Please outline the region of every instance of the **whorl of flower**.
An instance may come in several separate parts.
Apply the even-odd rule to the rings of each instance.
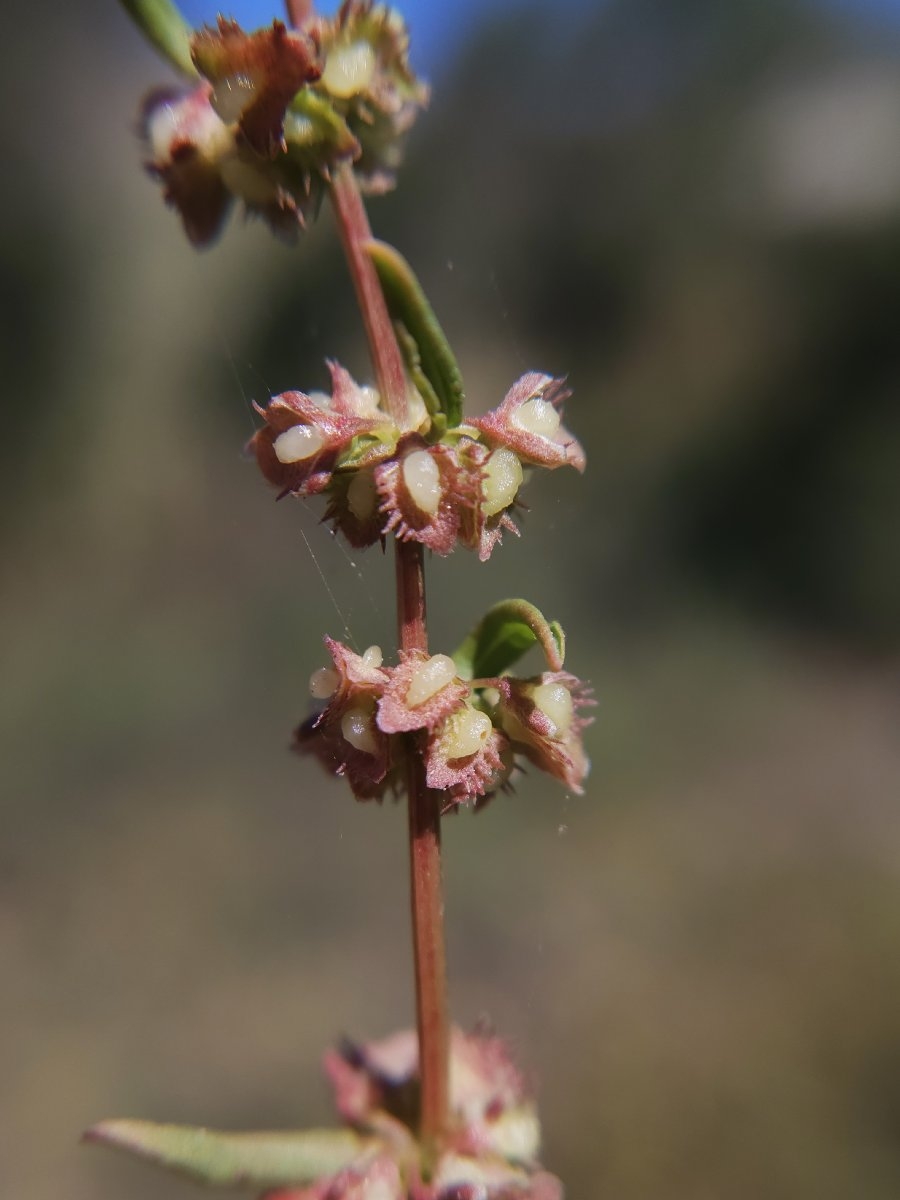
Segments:
[[[327,103],[311,90],[322,70],[316,39],[305,33],[288,31],[281,22],[252,34],[245,34],[236,23],[220,17],[217,27],[200,30],[191,40],[191,59],[204,81],[190,91],[156,91],[143,103],[141,123],[149,172],[162,181],[166,201],[178,209],[190,240],[197,246],[209,244],[219,233],[233,201],[240,200],[249,214],[262,216],[279,235],[291,237],[318,208],[323,177],[335,161],[358,153],[358,142]]]
[[[428,97],[428,88],[416,79],[408,64],[408,38],[402,18],[392,9],[363,0],[351,0],[331,19],[312,16],[301,29],[289,29],[279,20],[270,27],[247,34],[236,22],[220,16],[216,25],[195,32],[176,63],[184,71],[196,70],[203,80],[190,91],[154,91],[143,104],[141,124],[149,172],[163,183],[165,199],[180,212],[188,237],[197,246],[207,245],[219,234],[233,201],[242,202],[248,214],[262,216],[278,235],[291,239],[318,210],[325,184],[338,161],[354,162],[361,181],[375,192],[391,187],[401,158],[403,137]]]
[[[325,638],[334,665],[315,671],[309,684],[313,697],[325,703],[324,709],[306,721],[295,733],[295,749],[316,757],[330,774],[346,777],[358,800],[379,799],[399,788],[404,755],[411,751],[403,735],[426,730],[425,766],[427,786],[441,793],[444,812],[471,803],[481,808],[499,789],[506,788],[519,754],[579,793],[589,765],[581,744],[581,732],[589,722],[578,710],[592,703],[586,686],[566,672],[550,672],[524,681],[507,675],[471,682],[460,677],[455,661],[445,654],[428,655],[421,651],[403,652],[397,667],[383,667],[380,648],[372,646],[360,656],[339,642]]]
[[[336,1105],[344,1121],[359,1130],[377,1133],[394,1146],[399,1161],[405,1161],[409,1200],[563,1200],[560,1181],[540,1169],[536,1161],[539,1151],[540,1129],[531,1093],[502,1040],[484,1031],[466,1033],[454,1027],[450,1037],[449,1081],[450,1126],[434,1171],[427,1183],[420,1178],[416,1167],[414,1137],[418,1122],[418,1040],[414,1031],[405,1031],[376,1042],[357,1044],[348,1042],[325,1056],[325,1068],[334,1089]],[[307,1200],[304,1192],[281,1193],[278,1200]],[[356,1192],[323,1192],[328,1197],[356,1196]]]
[[[256,408],[266,422],[250,442],[261,470],[280,493],[303,497],[324,492],[328,500],[325,516],[357,548],[371,545],[393,534],[398,540],[417,541],[436,553],[447,556],[458,544],[476,551],[483,562],[489,558],[505,529],[519,535],[511,516],[524,480],[523,464],[553,467],[568,464],[583,467],[583,455],[577,442],[558,428],[558,409],[563,393],[561,381],[533,373],[517,383],[497,411],[444,431],[429,416],[420,398],[413,394],[406,422],[401,428],[385,410],[375,389],[358,385],[342,367],[330,362],[333,394],[287,392]],[[557,441],[515,426],[505,445],[494,429],[514,425],[514,412],[539,413],[546,426],[548,409],[557,420]]]

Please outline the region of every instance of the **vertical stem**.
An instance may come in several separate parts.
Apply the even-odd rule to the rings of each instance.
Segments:
[[[311,0],[285,0],[285,6],[289,24],[296,28],[300,28],[312,13],[313,4]]]
[[[422,735],[410,735],[407,758],[411,899],[421,1093],[420,1134],[428,1156],[432,1156],[448,1124],[449,1084],[449,1025],[447,1001],[441,856],[440,794],[426,788]],[[342,163],[334,172],[331,183],[331,196],[343,245],[365,325],[380,391],[395,421],[404,424],[407,408],[405,374],[401,354],[375,270],[363,246],[373,236],[351,165]],[[428,651],[423,549],[420,543],[396,541],[396,576],[399,643],[402,650]]]
[[[396,424],[404,425],[407,413],[406,385],[403,361],[375,268],[364,247],[372,238],[370,225],[352,167],[348,162],[342,162],[334,170],[331,182],[331,194],[340,235],[362,315],[373,360],[379,390]]]

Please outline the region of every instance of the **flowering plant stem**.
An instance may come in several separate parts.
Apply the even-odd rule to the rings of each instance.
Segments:
[[[449,1040],[441,860],[440,794],[426,787],[423,754],[411,743],[407,763],[411,900],[420,1080],[420,1138],[428,1153],[433,1155],[448,1124]],[[395,421],[405,421],[407,402],[403,360],[378,278],[365,247],[373,237],[352,166],[341,163],[333,173],[330,191],[341,239],[366,330],[379,388]],[[402,651],[428,651],[423,545],[395,539],[396,588],[399,644]],[[421,732],[407,735],[412,742],[425,736]]]
[[[564,669],[564,631],[525,599],[495,603],[451,654],[428,652],[424,549],[445,557],[461,546],[487,561],[514,523],[526,469],[586,466],[583,447],[561,422],[566,381],[534,370],[522,375],[493,410],[467,417],[461,368],[411,267],[396,249],[373,239],[359,184],[392,187],[402,139],[429,94],[409,65],[407,28],[399,12],[370,0],[344,0],[334,17],[316,15],[311,0],[285,0],[287,20],[249,33],[221,15],[215,25],[191,31],[173,0],[121,0],[145,35],[191,83],[184,92],[156,91],[144,103],[141,120],[148,166],[196,247],[214,242],[236,202],[284,236],[295,236],[329,195],[369,345],[377,387],[360,386],[338,362],[330,360],[331,395],[289,390],[255,407],[263,422],[249,442],[263,476],[284,496],[325,498],[325,517],[354,549],[394,541],[399,662],[390,666],[374,644],[361,654],[326,636],[331,665],[313,672],[309,687],[318,709],[295,730],[293,747],[345,781],[359,802],[407,793],[411,907],[417,1027],[377,1042],[344,1044],[324,1057],[343,1128],[237,1133],[118,1118],[93,1125],[85,1139],[124,1150],[208,1184],[259,1188],[266,1200],[563,1200],[562,1183],[538,1164],[540,1130],[533,1098],[503,1042],[485,1029],[468,1034],[448,1023],[441,846],[441,816],[464,807],[483,808],[528,761],[580,795],[589,764],[582,745],[591,689]],[[547,669],[524,679],[511,670],[534,644],[542,649]]]

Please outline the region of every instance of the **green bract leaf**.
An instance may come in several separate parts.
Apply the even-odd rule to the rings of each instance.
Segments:
[[[200,1128],[123,1119],[102,1122],[85,1133],[84,1140],[117,1148],[206,1184],[227,1187],[271,1188],[307,1184],[336,1173],[351,1164],[372,1156],[381,1147],[378,1141],[363,1138],[349,1130],[315,1130],[292,1132],[224,1133]]]
[[[417,353],[412,364],[408,346],[405,352],[412,375],[418,370],[424,376],[450,428],[461,424],[465,395],[461,372],[441,327],[412,269],[398,251],[384,242],[372,240],[365,247],[375,266],[391,317],[400,324],[415,346]],[[406,339],[401,337],[401,349]],[[427,404],[430,398],[423,394]]]
[[[197,72],[191,57],[191,40],[194,32],[175,5],[169,0],[120,0],[123,6],[156,49],[178,70],[189,77],[196,78]]]
[[[535,606],[522,599],[510,599],[493,606],[453,654],[460,676],[465,679],[493,678],[504,673],[537,642],[543,650],[550,670],[557,671],[562,669],[565,653],[565,635],[558,622],[548,621]]]

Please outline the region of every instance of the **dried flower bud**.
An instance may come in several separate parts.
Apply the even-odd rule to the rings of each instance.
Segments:
[[[521,377],[512,387],[498,408],[479,418],[471,418],[468,423],[480,431],[491,446],[510,448],[525,462],[552,468],[568,464],[582,472],[585,466],[585,457],[581,445],[560,423],[561,406],[570,393],[562,380],[533,372]]]

